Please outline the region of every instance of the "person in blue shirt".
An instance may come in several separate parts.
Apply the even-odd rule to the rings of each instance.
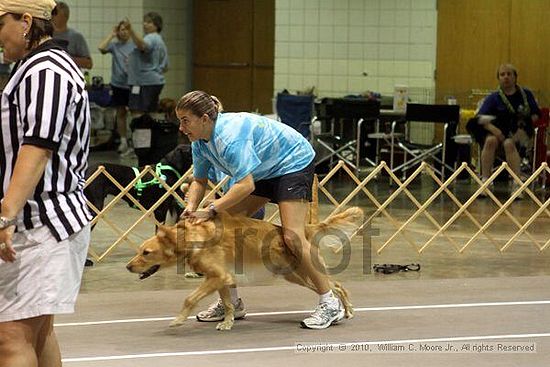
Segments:
[[[490,177],[498,148],[503,148],[507,162],[514,173],[520,176],[521,159],[516,146],[522,134],[533,135],[533,122],[537,121],[540,115],[540,110],[531,91],[517,84],[517,70],[512,64],[501,64],[497,70],[497,78],[499,82],[499,89],[485,98],[477,114],[479,124],[483,127],[482,134],[481,170],[482,180],[486,180]]]
[[[116,108],[117,114],[116,119],[117,131],[120,137],[120,143],[117,152],[124,153],[128,148],[126,118],[130,91],[128,83],[128,62],[130,53],[135,49],[135,44],[130,38],[128,30],[128,21],[122,20],[114,27],[112,31],[98,46],[99,51],[103,54],[109,53],[112,55],[111,72],[111,106]]]
[[[69,54],[80,68],[85,69],[92,69],[93,65],[93,61],[86,41],[83,35],[75,29],[67,26],[70,15],[70,9],[67,3],[58,0],[56,5],[52,12],[52,23],[54,27],[54,32],[53,37]]]
[[[155,12],[149,12],[143,16],[143,23],[144,37],[137,34],[128,21],[128,28],[130,36],[136,46],[129,58],[128,77],[128,83],[131,88],[129,103],[130,109],[133,115],[156,111],[158,107],[159,97],[165,83],[164,73],[168,70],[168,57],[167,48],[161,35],[163,24],[162,16]]]
[[[129,56],[128,71],[128,84],[130,88],[129,102],[128,106],[132,116],[132,121],[130,126],[134,126],[144,114],[157,111],[159,106],[159,98],[165,83],[164,73],[168,71],[168,54],[166,45],[160,33],[163,27],[163,21],[161,16],[155,12],[148,12],[143,17],[143,27],[144,35],[142,36],[135,32],[128,20],[128,30],[131,38],[136,46]],[[129,156],[134,153],[134,149],[130,148],[125,151],[123,156]]]
[[[192,151],[194,170],[194,179],[189,189],[188,204],[183,215],[193,223],[199,223],[214,217],[218,211],[251,215],[270,201],[278,204],[285,243],[294,254],[301,254],[300,270],[311,279],[319,296],[319,304],[312,315],[302,321],[301,325],[306,328],[323,329],[344,317],[344,311],[340,300],[333,295],[321,261],[317,257],[316,250],[305,237],[306,214],[311,200],[315,153],[309,142],[298,132],[285,124],[259,115],[248,113],[225,113],[219,100],[203,91],[193,91],[186,94],[178,101],[176,112],[180,125],[180,131],[186,135],[192,143]],[[206,189],[208,174],[210,167],[232,177],[234,183],[224,196],[213,201],[207,209],[197,209]],[[224,305],[219,300],[197,316],[198,321],[221,321],[224,316]],[[236,319],[244,317],[246,313],[242,300],[238,297],[235,285],[228,288],[234,305]]]

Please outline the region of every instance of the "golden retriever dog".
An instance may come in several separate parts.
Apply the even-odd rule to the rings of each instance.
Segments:
[[[236,268],[248,274],[261,268],[263,274],[269,273],[283,277],[288,281],[315,290],[313,283],[297,266],[301,255],[292,253],[284,243],[281,227],[268,222],[221,212],[214,219],[194,225],[184,219],[174,226],[160,226],[155,236],[148,239],[139,247],[137,255],[128,262],[127,268],[130,272],[139,273],[141,280],[164,268],[185,260],[193,271],[204,274],[205,280],[185,300],[182,309],[170,326],[178,326],[184,323],[198,302],[217,290],[225,307],[225,319],[217,325],[217,330],[230,330],[234,322],[234,307],[231,302],[227,285],[235,284],[233,275]],[[362,224],[363,212],[360,208],[352,207],[319,223],[309,224],[306,229],[306,236],[316,250],[323,242],[338,240],[342,245],[349,240],[349,236]],[[345,318],[353,318],[353,311],[348,292],[339,282],[329,279],[332,291],[339,297],[345,309]],[[323,261],[319,254],[319,261]]]

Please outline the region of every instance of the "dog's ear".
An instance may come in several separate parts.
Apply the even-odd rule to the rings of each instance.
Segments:
[[[174,229],[170,227],[162,225],[161,224],[158,228],[157,233],[156,235],[158,239],[166,245],[167,245],[171,248],[175,247],[176,241],[176,235]]]

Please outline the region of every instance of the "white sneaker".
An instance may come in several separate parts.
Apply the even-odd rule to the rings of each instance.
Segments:
[[[126,138],[121,138],[120,143],[117,149],[117,153],[121,154],[125,153],[128,149],[128,143]]]
[[[511,195],[513,194],[520,189],[521,185],[518,184],[514,181],[512,185]],[[525,191],[522,191],[517,197],[516,195],[516,200],[519,200],[524,199],[525,195]]]
[[[304,328],[317,329],[323,329],[327,328],[334,323],[336,323],[343,319],[345,315],[345,311],[339,299],[334,297],[331,301],[320,303],[312,314],[301,322],[301,326]]]
[[[135,156],[135,153],[133,148],[129,147],[127,147],[127,149],[119,155],[122,157],[131,157]]]
[[[483,198],[485,198],[489,196],[488,192],[493,190],[494,188],[494,182],[491,182],[487,187],[485,190],[481,191],[481,192],[478,197]],[[483,180],[482,183],[483,185],[485,182],[485,180]]]
[[[225,308],[221,299],[218,299],[217,301],[209,306],[207,310],[199,312],[196,316],[197,320],[203,322],[213,322],[222,321],[225,316]],[[235,306],[234,317],[235,320],[244,318],[246,314],[246,310],[243,303],[241,298],[239,298],[237,304],[233,306]]]

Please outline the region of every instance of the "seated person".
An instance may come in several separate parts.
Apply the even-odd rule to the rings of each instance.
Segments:
[[[507,162],[511,169],[517,176],[521,177],[521,159],[516,145],[523,145],[525,140],[530,140],[534,133],[533,122],[537,121],[540,115],[540,110],[531,91],[517,84],[517,71],[512,64],[501,64],[497,71],[497,78],[499,82],[499,87],[497,91],[489,95],[483,102],[473,122],[477,125],[472,127],[470,121],[468,129],[475,137],[477,142],[482,145],[481,158],[481,168],[482,180],[485,181],[490,177],[498,147],[503,148]]]

